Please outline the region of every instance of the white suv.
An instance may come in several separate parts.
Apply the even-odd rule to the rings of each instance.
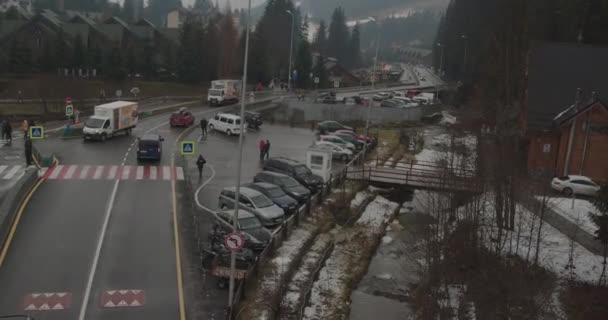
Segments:
[[[241,119],[238,115],[223,113],[218,113],[214,118],[209,121],[208,128],[211,130],[215,130],[226,133],[229,136],[234,134],[239,136],[240,132],[240,127]]]

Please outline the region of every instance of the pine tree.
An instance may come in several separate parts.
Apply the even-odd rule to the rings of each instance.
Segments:
[[[349,58],[350,62],[349,67],[354,68],[361,66],[361,60],[360,37],[360,33],[359,26],[357,23],[353,29],[350,41],[349,49],[349,53],[350,57]]]
[[[296,88],[300,88],[307,89],[311,88],[312,80],[310,77],[310,73],[312,73],[312,56],[311,47],[308,41],[301,41],[296,53],[295,70],[297,70],[298,76],[296,83]]]
[[[329,86],[329,76],[327,71],[324,66],[324,62],[325,58],[323,55],[320,55],[316,64],[314,68],[313,76],[319,78],[319,83],[315,86],[320,89],[328,88]]]
[[[121,16],[124,21],[128,23],[133,23],[135,20],[135,0],[124,0],[123,7],[122,6]]]
[[[85,50],[84,46],[83,39],[80,33],[78,33],[75,38],[74,41],[73,49],[71,57],[71,67],[76,69],[81,68],[85,66]]]
[[[302,22],[302,26],[301,27],[303,40],[309,41],[309,34],[310,30],[309,29],[310,27],[309,22],[309,18],[308,14],[305,14]]]
[[[57,33],[57,35],[55,41],[55,55],[57,67],[61,68],[65,68],[69,66],[69,63],[67,57],[67,51],[64,32],[61,28]]]
[[[313,43],[313,49],[323,55],[327,54],[327,28],[324,20],[321,20]]]
[[[334,11],[330,25],[328,41],[328,55],[338,59],[340,64],[349,65],[349,46],[350,36],[346,22],[346,18],[342,8],[338,6]]]
[[[11,45],[9,55],[9,70],[14,73],[27,73],[31,72],[31,50],[22,40],[18,39],[14,39]]]
[[[239,64],[237,60],[237,56],[238,34],[231,15],[229,14],[225,14],[220,22],[220,38],[222,39],[219,44],[219,68],[218,73],[220,78],[227,77],[232,77],[236,75],[236,68]]]
[[[594,233],[597,240],[600,241],[603,247],[603,265],[601,274],[598,283],[601,286],[605,285],[607,281],[606,276],[606,272],[608,256],[608,186],[604,185],[600,190],[597,196],[592,201],[592,203],[598,212],[598,214],[589,213],[589,216],[592,222],[596,225],[597,229]]]
[[[177,73],[180,80],[184,82],[193,83],[199,82],[202,78],[203,66],[203,29],[199,21],[189,17],[182,25],[180,32],[180,47],[178,52],[177,65]]]

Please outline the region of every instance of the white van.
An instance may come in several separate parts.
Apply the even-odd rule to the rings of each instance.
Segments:
[[[241,121],[241,117],[233,114],[223,113],[218,113],[214,118],[209,121],[208,128],[211,130],[215,130],[226,133],[229,136],[234,134],[239,136],[240,132],[240,127]]]

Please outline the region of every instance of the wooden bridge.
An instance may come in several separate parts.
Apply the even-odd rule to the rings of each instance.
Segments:
[[[465,169],[455,169],[430,163],[415,161],[405,164],[400,163],[393,167],[365,166],[350,166],[346,167],[346,175],[349,180],[360,180],[391,185],[400,185],[418,189],[425,189],[443,191],[476,192],[480,190],[479,182],[474,171]]]

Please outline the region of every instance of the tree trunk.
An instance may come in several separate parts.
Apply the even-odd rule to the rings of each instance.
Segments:
[[[608,243],[604,243],[603,248],[603,265],[602,270],[598,283],[599,286],[603,286],[606,281],[606,268],[607,264],[608,248]]]

